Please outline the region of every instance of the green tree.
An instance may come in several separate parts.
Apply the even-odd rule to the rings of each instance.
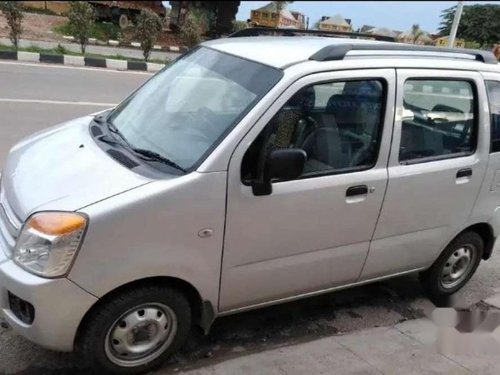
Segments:
[[[442,11],[440,17],[441,19],[440,24],[438,29],[440,37],[441,36],[447,36],[450,34],[455,12],[456,10],[456,6],[453,6]],[[462,12],[462,18],[464,13],[465,12]],[[463,21],[463,17],[461,20]]]
[[[95,16],[93,7],[88,2],[82,1],[73,1],[69,3],[68,16],[70,28],[73,35],[80,45],[82,54],[85,54],[86,47],[88,43],[88,40],[91,35],[94,25]]]
[[[149,9],[142,9],[140,14],[137,18],[135,28],[135,36],[139,41],[141,43],[141,47],[143,51],[143,55],[146,61],[148,61],[152,49],[156,41],[162,30],[162,22],[160,17],[156,13]]]
[[[22,33],[22,21],[24,16],[22,12],[22,7],[21,2],[17,1],[0,1],[0,10],[5,17],[10,30],[9,31],[9,37],[12,43],[16,50],[18,49],[19,40]]]
[[[239,31],[244,29],[248,28],[248,25],[246,21],[235,20],[234,22],[233,20],[233,32]]]
[[[196,17],[195,17],[191,11],[186,16],[183,24],[180,29],[181,40],[186,47],[191,48],[195,46],[200,43],[201,39],[201,30]]]
[[[476,5],[468,5],[464,6],[457,33],[457,37],[470,41],[478,42],[481,48],[487,45],[492,45],[500,40],[500,5],[494,4],[478,4]],[[456,7],[452,7],[443,11],[441,15],[441,21],[438,33],[442,36],[448,36],[450,33]]]
[[[200,35],[205,35],[214,25],[216,18],[214,13],[208,10],[204,9],[196,8],[192,8],[189,12],[195,19],[199,27],[200,31]]]
[[[314,29],[319,30],[321,21],[321,19],[320,19],[316,21],[313,26]]]
[[[276,27],[279,27],[279,21],[281,13],[282,10],[286,9],[286,7],[290,4],[294,2],[292,1],[272,1],[273,7],[274,5],[274,9],[276,16]]]

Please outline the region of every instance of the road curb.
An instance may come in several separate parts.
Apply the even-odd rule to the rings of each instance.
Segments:
[[[88,57],[69,55],[62,55],[26,52],[18,51],[0,51],[0,60],[14,60],[18,61],[46,63],[62,65],[96,67],[124,71],[128,70],[133,71],[156,72],[162,69],[166,65],[162,64],[152,63],[142,61],[124,60]]]

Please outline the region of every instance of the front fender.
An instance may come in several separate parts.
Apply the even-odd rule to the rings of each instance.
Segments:
[[[218,300],[225,214],[226,172],[202,173],[193,172],[185,176],[155,182],[121,194],[82,209],[90,217],[86,238],[69,276],[72,281],[97,297],[101,297],[123,285],[138,280],[154,277],[172,277],[184,280],[195,287],[203,301],[209,301],[214,307],[218,306]],[[201,229],[212,229],[212,237],[198,236]]]

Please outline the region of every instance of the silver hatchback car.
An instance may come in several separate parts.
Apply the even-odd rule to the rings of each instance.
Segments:
[[[27,138],[11,150],[1,176],[0,201],[0,315],[16,332],[45,347],[60,351],[78,350],[97,372],[135,373],[152,369],[183,344],[193,324],[207,332],[216,317],[419,271],[424,288],[433,296],[450,295],[466,285],[481,261],[489,258],[500,229],[500,67],[492,54],[481,51],[439,49],[369,41],[315,37],[234,37],[204,43],[161,71],[114,109],[77,119]]]

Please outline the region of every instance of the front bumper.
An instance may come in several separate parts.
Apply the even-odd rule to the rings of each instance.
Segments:
[[[3,249],[0,249],[0,315],[12,328],[16,332],[33,342],[51,350],[64,351],[72,351],[77,330],[79,325],[85,314],[98,299],[66,278],[56,279],[45,279],[31,274],[21,268],[5,256]],[[8,296],[9,292],[33,305],[35,310],[33,324],[27,324],[18,319],[10,307]]]

